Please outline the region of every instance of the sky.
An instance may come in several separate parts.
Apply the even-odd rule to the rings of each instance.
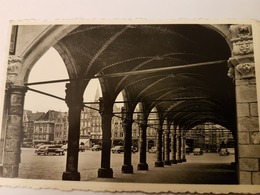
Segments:
[[[68,79],[68,74],[64,63],[58,53],[54,48],[50,48],[37,62],[30,72],[28,83],[32,82],[47,81],[51,80]],[[65,102],[61,100],[37,93],[28,90],[25,97],[25,102],[24,109],[33,111],[34,112],[46,112],[51,109],[52,110],[67,112],[68,108]],[[56,83],[40,85],[33,85],[28,87],[35,89],[61,97],[65,99],[65,82],[61,83]],[[99,95],[102,96],[99,81],[96,79],[92,79],[89,83],[85,91],[84,98],[84,102],[93,102],[97,88],[99,91]]]

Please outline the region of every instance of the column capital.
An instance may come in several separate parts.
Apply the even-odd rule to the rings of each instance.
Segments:
[[[22,83],[18,78],[23,65],[23,61],[24,61],[22,57],[20,56],[13,55],[9,55],[8,59],[7,76],[7,81],[5,81],[9,84],[20,84]]]
[[[105,116],[111,116],[112,119],[113,113],[113,104],[109,102],[109,101],[102,97],[100,97],[99,100],[99,112],[101,116],[107,115]]]
[[[23,85],[9,84],[8,86],[8,90],[10,90],[10,92],[15,93],[26,93],[27,91],[27,87]]]
[[[66,83],[66,91],[65,89],[66,94],[65,101],[69,108],[73,107],[77,107],[81,109],[82,109],[84,105],[83,102],[83,95],[81,90],[80,83],[79,81],[73,81],[70,83]]]
[[[228,68],[229,66],[228,75],[229,77],[237,80],[255,78],[255,74],[254,53],[253,40],[252,33],[252,29],[251,25],[244,24],[241,24],[237,25],[231,25],[230,28],[231,37],[231,41],[233,45],[232,53],[232,57],[228,60]]]

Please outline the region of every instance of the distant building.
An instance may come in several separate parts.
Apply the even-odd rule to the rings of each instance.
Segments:
[[[34,146],[40,143],[56,143],[63,144],[67,143],[68,139],[68,130],[69,126],[68,119],[68,112],[61,112],[50,110],[46,113],[42,112],[32,113],[32,111],[24,110],[24,117],[23,121],[24,129],[24,144],[26,141],[30,141],[30,145]],[[99,92],[97,88],[94,103],[89,104],[85,107],[83,109],[81,113],[80,134],[80,143],[84,143],[86,147],[91,147],[96,144],[102,145],[102,130],[101,117],[99,111]],[[114,103],[113,111],[117,116],[112,117],[111,126],[111,142],[112,146],[119,145],[124,145],[124,133],[122,124],[121,113],[121,108]],[[155,113],[151,113],[149,117],[147,130],[147,147],[148,149],[156,145],[156,131],[157,121],[155,120],[156,116]],[[132,145],[138,148],[139,137],[140,133],[138,124],[135,121],[132,125]]]
[[[118,145],[124,145],[124,133],[122,119],[120,118],[121,116],[121,108],[120,108],[114,104],[113,111],[115,113],[117,113],[116,116],[112,117],[111,126],[112,135],[111,136],[112,143],[112,147]]]
[[[99,92],[97,88],[93,104],[89,104],[86,108],[85,106],[81,113],[80,133],[80,142],[83,142],[86,146],[90,147],[95,144],[102,145],[102,134],[101,117],[99,111]]]
[[[39,143],[54,143],[54,136],[55,124],[57,117],[58,119],[59,112],[53,110],[49,110],[48,112],[43,115],[38,119],[34,121],[34,127],[33,140],[33,144],[35,145]]]
[[[65,144],[67,142],[68,138],[68,125],[69,127],[68,120],[68,113],[66,112],[58,112],[56,116],[55,115],[54,124],[55,122],[54,131],[54,142],[56,143],[60,143]]]
[[[23,137],[22,146],[27,147],[31,147],[33,145],[34,135],[34,122],[44,115],[45,114],[44,112],[40,112],[32,113],[32,111],[26,110],[24,110],[23,121]]]
[[[206,124],[199,125],[188,131],[186,135],[186,139],[190,141],[191,140],[193,140],[194,146],[195,147],[199,147],[209,151],[215,151],[219,148],[222,147],[226,147],[228,142],[230,143],[234,141],[231,131],[219,125],[211,123],[204,123]]]
[[[147,149],[149,149],[154,146],[156,146],[157,143],[156,142],[157,135],[158,123],[158,119],[157,114],[155,109],[153,109],[150,114],[148,118],[148,126],[146,132],[147,130],[146,136],[147,134]]]

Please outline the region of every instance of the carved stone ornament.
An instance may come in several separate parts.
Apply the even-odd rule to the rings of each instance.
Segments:
[[[9,55],[8,60],[8,64],[14,63],[18,62],[23,63],[23,58],[19,56],[13,55]]]
[[[7,82],[11,83],[15,83],[16,79],[17,79],[17,75],[19,74],[22,67],[23,61],[23,60],[20,56],[10,55],[9,56],[8,60],[7,77]]]
[[[252,38],[252,34],[251,25],[242,24],[240,25],[232,25],[230,26],[230,30],[232,37],[233,41],[240,39],[250,39]]]
[[[242,25],[244,26],[239,26],[237,29],[238,36],[241,38],[248,38],[252,33],[251,32],[251,28],[247,25]]]
[[[255,64],[253,63],[243,63],[245,64],[240,64],[236,66],[236,69],[239,74],[240,74],[241,78],[250,78],[255,77]]]
[[[233,67],[230,67],[227,74],[229,78],[234,79],[235,78],[235,74],[234,69]]]
[[[233,54],[236,55],[243,55],[253,53],[253,42],[252,40],[248,40],[246,41],[242,41],[234,42],[233,45]]]

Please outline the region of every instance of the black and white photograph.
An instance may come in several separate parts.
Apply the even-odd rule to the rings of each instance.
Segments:
[[[39,188],[44,181],[84,185],[95,184],[103,183],[103,187],[98,186],[94,191],[110,191],[105,186],[111,184],[123,191],[123,187],[129,184],[141,186],[137,190],[142,191],[142,185],[153,184],[152,186],[163,184],[190,184],[227,186],[260,185],[260,138],[254,48],[255,44],[254,29],[257,25],[250,21],[239,23],[233,21],[220,23],[206,23],[198,20],[197,22],[132,22],[126,21],[74,23],[13,23],[10,30],[10,41],[3,107],[0,146],[0,175],[2,179],[15,178],[20,179],[24,182],[34,180],[38,181]]]

